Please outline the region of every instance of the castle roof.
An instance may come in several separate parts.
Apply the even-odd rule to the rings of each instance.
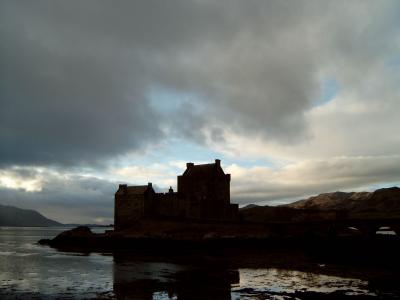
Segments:
[[[152,189],[151,185],[132,186],[122,185],[120,185],[119,190],[118,188],[117,194],[121,194],[136,195],[141,195],[145,193],[150,188]]]
[[[223,175],[224,173],[218,161],[217,163],[195,165],[190,163],[187,164],[187,168],[183,174],[183,176],[193,177],[198,178],[202,178],[211,176],[217,174],[221,174]]]

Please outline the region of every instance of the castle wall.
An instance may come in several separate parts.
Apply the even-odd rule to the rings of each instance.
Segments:
[[[226,219],[230,219],[232,214],[230,204],[230,174],[226,175],[223,172],[214,174],[214,176],[201,178],[193,178],[184,175],[178,177],[178,190],[179,194],[182,199],[185,212],[188,218],[203,219],[213,219],[217,220]]]
[[[130,192],[129,188],[125,185],[121,185],[115,195],[114,214],[114,225],[117,230],[127,227],[131,226],[136,221],[144,217],[152,214],[154,209],[154,201],[155,195],[154,191],[149,183],[149,188],[142,193],[138,193]]]
[[[182,211],[180,203],[180,199],[178,197],[178,193],[159,193],[156,195],[155,206],[155,213],[159,216],[176,217],[182,215]]]
[[[114,208],[115,215],[114,220],[115,218],[115,225],[116,229],[120,229],[126,227],[132,224],[139,219],[144,216],[145,208],[144,210],[145,204],[145,195],[122,195],[115,197],[115,210]]]

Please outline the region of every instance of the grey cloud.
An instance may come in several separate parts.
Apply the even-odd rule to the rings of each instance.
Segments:
[[[113,182],[92,177],[84,177],[75,175],[67,176],[62,176],[59,174],[46,171],[43,175],[34,170],[15,170],[12,172],[24,177],[29,172],[29,178],[39,177],[44,179],[41,191],[27,192],[21,189],[0,188],[0,203],[25,208],[37,210],[48,217],[64,223],[99,223],[99,220],[106,224],[113,223],[113,199],[117,184]]]
[[[118,188],[118,183],[126,183],[126,181],[115,181],[87,175],[69,174],[62,168],[13,167],[9,168],[0,169],[0,204],[12,205],[17,207],[37,210],[47,216],[63,223],[101,223],[108,224],[113,223],[114,214],[114,194]],[[18,186],[6,187],[1,185],[2,179],[18,183]],[[166,192],[166,186],[158,186],[156,182],[153,186],[157,192]],[[136,182],[134,181],[129,183],[130,185],[143,184],[142,182]]]
[[[150,1],[135,2],[83,1],[1,1],[0,130],[0,164],[57,164],[70,165],[103,161],[111,157],[144,148],[163,139],[168,131],[202,143],[204,138],[200,131],[210,129],[213,136],[227,126],[241,133],[254,133],[282,143],[293,143],[307,138],[308,134],[304,113],[311,105],[317,93],[320,73],[326,69],[334,69],[339,79],[344,81],[354,77],[370,69],[388,52],[391,35],[386,34],[394,16],[390,13],[398,3],[390,1],[377,5],[372,1],[334,1],[327,6],[319,1],[298,1],[294,2],[274,1],[263,2],[253,1]],[[180,108],[167,114],[149,102],[148,93],[155,86],[196,95],[196,102],[203,110]]]
[[[82,36],[77,27],[70,32],[67,24],[60,24],[55,20],[61,9],[54,4],[48,7],[51,11],[46,11],[46,6],[32,7],[32,12],[27,12],[30,5],[13,4],[7,5],[3,3],[2,45],[0,111],[0,137],[2,141],[0,149],[1,162],[23,164],[44,164],[48,163],[71,164],[95,161],[100,158],[122,153],[128,149],[136,149],[147,142],[159,138],[162,134],[157,123],[152,121],[158,117],[147,101],[142,88],[135,88],[135,85],[140,87],[142,83],[139,77],[132,81],[124,71],[123,61],[113,57],[112,53],[107,54],[95,49],[96,43],[89,40],[83,41],[84,37],[90,40],[90,34]],[[15,5],[20,7],[8,8]]]
[[[261,202],[265,204],[272,204],[290,202],[288,199],[298,200],[302,197],[314,195],[327,192],[344,191],[353,191],[387,184],[400,185],[400,156],[395,155],[393,156],[349,157],[334,158],[323,160],[312,160],[306,161],[300,164],[277,170],[263,169],[250,169],[240,173],[235,178],[235,173],[232,174],[232,189],[233,201],[243,204]]]

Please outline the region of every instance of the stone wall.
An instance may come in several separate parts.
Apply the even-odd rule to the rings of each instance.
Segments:
[[[195,166],[189,163],[187,166],[187,170],[182,176],[178,176],[178,192],[184,205],[185,215],[189,218],[211,220],[218,220],[231,219],[232,215],[232,209],[230,205],[230,174],[225,174],[219,164],[217,159],[215,164],[201,165]]]
[[[182,205],[177,193],[169,192],[171,193],[159,193],[156,195],[155,206],[155,211],[154,213],[158,216],[175,217],[180,216],[184,216],[184,213],[182,209]]]
[[[135,193],[130,191],[130,188],[125,185],[121,185],[115,195],[114,210],[114,221],[116,229],[120,229],[131,226],[134,222],[144,217],[152,214],[154,203],[155,194],[153,190],[149,184],[149,189],[142,193]]]
[[[144,195],[133,195],[129,196],[125,195],[126,196],[115,196],[115,228],[120,229],[128,226],[143,216],[144,216],[144,203],[145,199]]]

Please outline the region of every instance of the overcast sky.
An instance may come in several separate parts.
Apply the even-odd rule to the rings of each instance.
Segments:
[[[113,223],[113,196],[118,183],[145,184],[150,180],[160,191],[176,184],[176,176],[184,171],[186,162],[205,163],[220,159],[226,172],[232,174],[232,202],[271,204],[285,203],[322,192],[371,190],[400,183],[400,2],[367,0],[303,1],[234,1],[230,0],[134,1],[44,1],[0,0],[0,203],[35,209],[60,222]]]

